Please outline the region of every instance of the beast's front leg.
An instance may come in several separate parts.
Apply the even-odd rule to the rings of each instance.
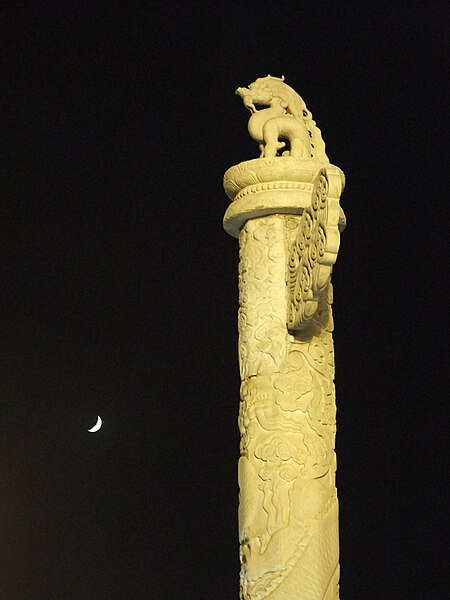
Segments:
[[[274,157],[277,155],[277,151],[285,147],[285,142],[280,141],[278,140],[279,134],[279,130],[276,124],[271,120],[266,123],[263,130],[263,137],[265,144],[265,148],[264,157]]]
[[[264,153],[262,156],[269,157],[274,157],[277,155],[277,151],[285,147],[285,142],[279,141],[276,137],[275,140],[268,141],[265,146]]]

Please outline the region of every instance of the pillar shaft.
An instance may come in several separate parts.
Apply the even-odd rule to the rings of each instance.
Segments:
[[[299,217],[272,215],[247,221],[240,235],[239,307],[239,354],[242,383],[239,422],[241,437],[241,456],[238,467],[240,495],[239,518],[239,539],[241,547],[241,580],[242,598],[302,599],[337,598],[338,565],[337,497],[335,483],[335,404],[333,378],[333,345],[329,326],[331,322],[330,290],[323,298],[323,325],[314,327],[314,333],[299,339],[289,333],[286,327],[286,262],[290,233],[298,225]]]

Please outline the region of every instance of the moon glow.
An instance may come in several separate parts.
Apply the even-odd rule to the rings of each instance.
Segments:
[[[102,420],[100,416],[98,416],[97,421],[97,423],[92,428],[87,431],[89,432],[96,432],[101,428],[102,424]]]

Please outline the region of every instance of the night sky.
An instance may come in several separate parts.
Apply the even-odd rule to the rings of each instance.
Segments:
[[[333,278],[338,419],[338,489],[340,501],[342,600],[444,599],[447,595],[447,544],[444,536],[448,401],[444,283],[447,211],[445,132],[449,10],[445,3],[233,2],[208,8],[204,3],[41,2],[2,3],[2,184],[0,207],[0,594],[1,600],[230,600],[238,596],[237,486],[239,377],[237,358],[237,241],[224,232],[221,220],[229,202],[222,188],[222,175],[229,166],[259,156],[257,145],[247,134],[248,113],[233,90],[268,74],[282,76],[302,96],[323,134],[330,160],[345,172],[348,184],[341,200],[348,220]],[[90,434],[98,414],[104,419],[101,431]]]

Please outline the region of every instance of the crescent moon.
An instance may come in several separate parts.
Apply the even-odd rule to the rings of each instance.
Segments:
[[[96,424],[92,428],[87,431],[90,432],[96,432],[101,428],[102,424],[102,420],[100,416],[98,416]]]

